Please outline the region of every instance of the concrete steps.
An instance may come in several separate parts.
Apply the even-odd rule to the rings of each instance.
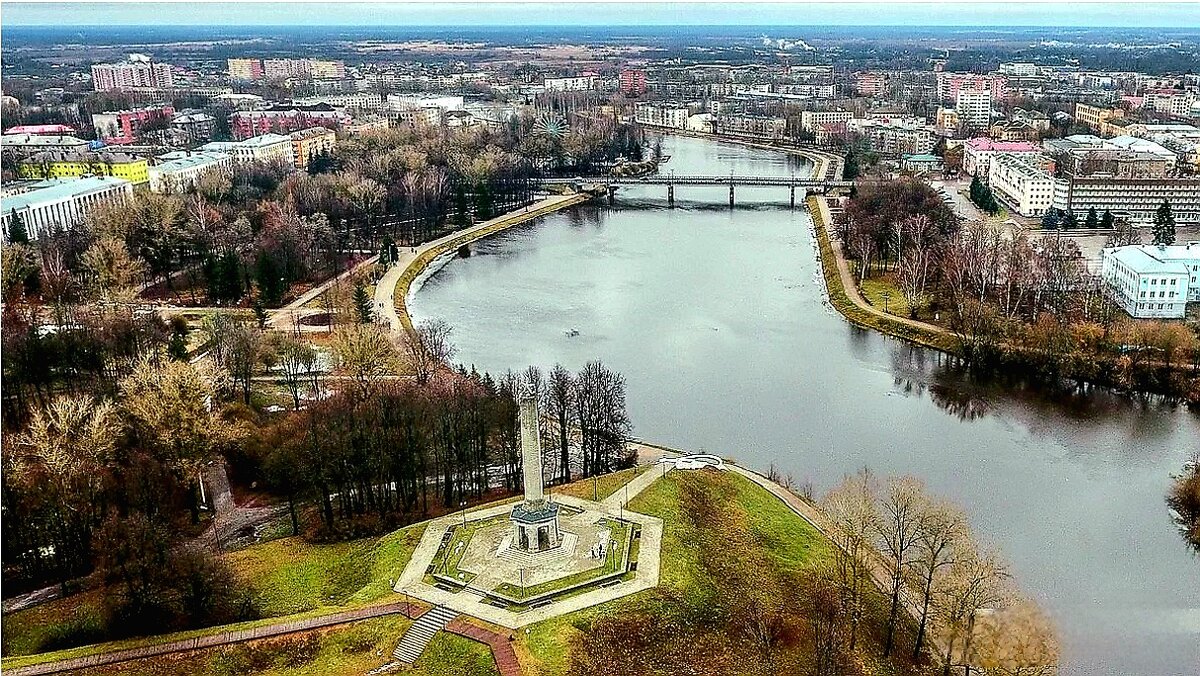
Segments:
[[[444,629],[449,622],[460,614],[456,611],[443,606],[436,606],[417,619],[407,630],[393,654],[395,660],[412,665],[419,657],[435,634]]]

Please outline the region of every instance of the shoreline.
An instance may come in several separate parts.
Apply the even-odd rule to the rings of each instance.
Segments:
[[[778,146],[758,141],[702,132],[691,131],[672,128],[642,125],[653,131],[668,135],[696,138],[721,143],[727,143],[740,146],[780,152],[791,155],[803,156],[813,162],[814,168],[811,178],[823,178],[831,166],[837,167],[835,173],[840,177],[843,158],[834,153],[821,150],[790,146]]]
[[[570,195],[549,197],[519,210],[515,210],[424,244],[408,251],[402,251],[398,259],[380,279],[375,291],[376,309],[381,312],[391,331],[404,333],[408,337],[414,336],[415,330],[406,304],[413,284],[430,265],[441,256],[462,246],[498,233],[512,227],[558,211],[585,203],[592,198],[586,193],[576,193]]]

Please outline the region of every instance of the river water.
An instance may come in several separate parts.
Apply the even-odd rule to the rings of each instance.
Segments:
[[[676,209],[667,208],[665,187],[623,188],[614,207],[585,206],[555,214],[473,245],[470,257],[454,259],[426,278],[409,303],[415,319],[438,317],[451,323],[459,361],[495,373],[560,362],[574,371],[595,358],[625,375],[634,435],[670,446],[721,453],[762,471],[772,464],[823,493],[847,473],[866,466],[881,475],[909,473],[965,507],[980,538],[1001,548],[1022,587],[1052,613],[1063,634],[1065,674],[1200,674],[1200,560],[1188,553],[1162,501],[1171,477],[1200,445],[1200,417],[1177,407],[1135,401],[1105,392],[1055,396],[1018,385],[974,381],[955,370],[942,355],[851,326],[826,305],[807,212],[790,209],[784,188],[739,188],[731,211],[726,188],[676,187]],[[812,168],[804,160],[774,152],[684,138],[666,138],[667,170],[675,173],[805,175]]]

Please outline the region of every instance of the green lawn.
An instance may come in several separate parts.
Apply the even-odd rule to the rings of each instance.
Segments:
[[[653,469],[655,465],[643,465],[596,477],[580,480],[564,485],[551,488],[553,494],[564,494],[585,500],[602,500],[610,496],[626,484],[644,472]]]
[[[909,307],[899,290],[891,280],[883,277],[876,277],[864,280],[861,285],[862,294],[871,305],[881,310],[885,309],[888,313],[908,318]],[[884,294],[887,293],[888,297],[885,304]]]
[[[390,661],[392,651],[411,622],[400,615],[366,620],[342,627],[204,650],[192,654],[164,656],[95,669],[75,672],[85,676],[112,674],[120,676],[188,676],[196,674],[251,676],[359,676]],[[438,633],[413,668],[405,672],[411,676],[489,676],[497,673],[489,647],[462,637],[446,633]]]
[[[380,537],[327,545],[311,544],[299,537],[286,537],[225,555],[225,560],[249,589],[260,617],[270,618],[325,609],[371,604],[391,595],[391,582],[399,576],[424,532],[425,524],[417,524]],[[12,666],[8,657],[23,656],[59,647],[53,640],[78,625],[101,627],[102,601],[101,591],[91,591],[4,616],[3,626],[4,667]],[[152,642],[160,642],[217,631],[210,629],[158,636]],[[89,653],[87,646],[69,651],[72,655]],[[123,646],[144,642],[136,640],[118,642]]]
[[[660,580],[660,587],[531,626],[528,633],[519,635],[516,647],[525,673],[535,676],[559,676],[568,673],[571,642],[595,620],[623,611],[639,611],[657,615],[667,602],[663,599],[682,599],[693,607],[702,608],[711,604],[718,591],[706,577],[699,535],[685,514],[680,498],[679,474],[669,472],[664,479],[655,482],[630,502],[629,510],[663,518],[664,528]],[[823,536],[771,494],[738,475],[726,473],[736,491],[736,500],[749,516],[751,527],[763,549],[781,568],[796,570],[812,565],[831,554],[831,545]]]

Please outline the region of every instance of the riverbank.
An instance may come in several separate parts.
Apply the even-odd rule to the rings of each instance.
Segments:
[[[552,196],[521,209],[510,212],[408,250],[402,250],[398,259],[381,278],[375,289],[376,308],[393,332],[403,331],[410,337],[415,331],[407,307],[407,299],[413,283],[428,266],[439,257],[460,247],[545,215],[584,203],[590,199],[590,195],[582,193]]]
[[[662,127],[648,127],[655,131],[668,135],[696,138],[722,143],[727,143],[752,148],[768,150],[805,157],[814,163],[813,179],[840,179],[842,174],[843,158],[837,154],[814,149],[789,146],[779,146],[752,140],[709,133]]]
[[[950,353],[956,353],[955,336],[942,327],[882,312],[867,302],[858,289],[846,260],[830,237],[828,231],[832,219],[826,198],[809,194],[807,201],[812,219],[829,300],[832,306],[850,322],[863,328],[873,329],[908,342]]]

